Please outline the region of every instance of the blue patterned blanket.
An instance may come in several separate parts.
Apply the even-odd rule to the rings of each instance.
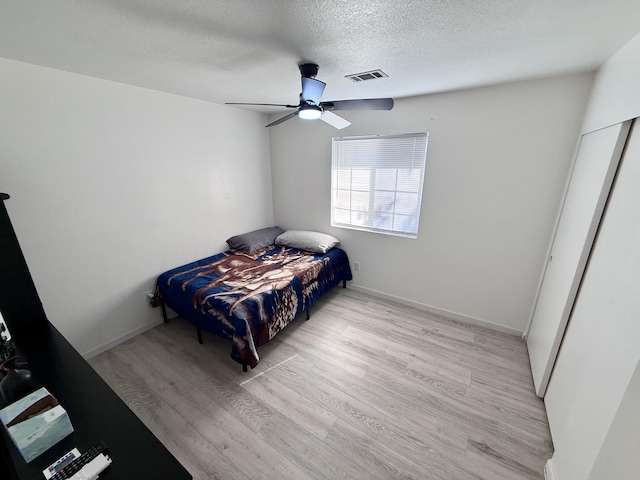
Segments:
[[[315,254],[283,246],[272,246],[249,254],[232,250],[173,269],[160,275],[157,281],[158,290],[165,303],[182,317],[201,329],[232,340],[231,358],[240,363],[255,367],[259,361],[257,348],[271,339],[300,313],[308,309],[311,304],[341,282],[353,279],[346,253],[341,248],[334,248],[323,254]]]

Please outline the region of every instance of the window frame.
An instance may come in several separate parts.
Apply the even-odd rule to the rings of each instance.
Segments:
[[[335,227],[414,239],[418,238],[420,218],[426,173],[426,163],[429,136],[428,132],[382,135],[369,135],[332,138],[331,187],[331,204],[330,208],[331,226]],[[406,161],[406,166],[402,164],[405,160],[400,156],[380,157],[378,152],[372,153],[376,158],[362,162],[365,168],[354,168],[356,157],[347,158],[348,153],[339,159],[339,144],[346,142],[371,142],[371,145],[364,145],[372,150],[379,150],[385,141],[387,149],[391,139],[396,139],[420,141],[419,147],[424,149],[424,156],[412,152],[410,161]],[[419,170],[420,180],[413,183],[417,185],[417,191],[403,191],[399,185],[399,178],[403,170],[410,174],[411,169]],[[416,194],[415,213],[411,214],[395,211],[398,204],[398,193],[411,195]],[[359,191],[354,185],[353,173],[358,170],[368,171],[368,189]],[[379,188],[378,179],[382,182],[382,170],[394,170],[394,190]],[[347,170],[339,167],[350,160],[353,164],[349,169],[349,188],[340,188],[340,170]],[[385,193],[393,193],[392,212],[375,209]],[[357,210],[353,205],[354,192],[368,195],[366,210]],[[344,208],[337,204],[340,192],[348,192],[349,208]],[[367,218],[364,224],[353,222],[353,214],[358,211],[366,213]],[[415,227],[401,229],[396,227],[396,221],[403,219],[415,223]],[[385,228],[373,225],[376,220],[391,218],[391,228]],[[349,213],[349,221],[337,220],[337,215],[340,211]],[[376,146],[375,140],[380,140],[380,146]],[[398,145],[398,151],[404,146]]]

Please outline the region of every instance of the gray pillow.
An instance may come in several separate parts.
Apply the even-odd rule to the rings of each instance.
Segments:
[[[278,236],[275,241],[277,245],[282,245],[291,247],[316,253],[325,253],[330,249],[340,244],[338,239],[330,235],[318,232],[299,230],[288,230]]]
[[[226,241],[230,248],[236,250],[240,250],[246,253],[252,253],[257,250],[275,244],[276,237],[285,231],[276,226],[261,229],[238,235],[229,238]]]

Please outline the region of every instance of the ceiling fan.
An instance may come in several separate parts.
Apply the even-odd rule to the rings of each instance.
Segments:
[[[268,127],[278,125],[296,116],[306,120],[319,119],[338,129],[344,128],[350,125],[349,121],[333,113],[336,110],[392,110],[395,101],[390,98],[341,100],[335,101],[320,101],[326,85],[324,82],[315,79],[319,68],[317,64],[299,64],[302,83],[302,91],[300,95],[300,103],[296,105],[260,103],[246,103],[228,102],[227,105],[240,105],[273,106],[291,108],[295,108],[295,111],[265,126]]]

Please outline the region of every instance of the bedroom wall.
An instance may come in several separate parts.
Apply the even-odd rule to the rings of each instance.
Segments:
[[[625,449],[623,445],[637,445],[638,431],[630,428],[638,418],[637,399],[640,329],[640,299],[637,294],[640,275],[640,227],[638,206],[640,202],[640,156],[638,148],[640,125],[636,120],[631,136],[636,146],[632,157],[628,145],[604,218],[552,375],[545,398],[555,452],[547,467],[554,480],[572,480],[629,479],[637,477],[638,458],[636,450]],[[589,131],[640,116],[640,98],[637,87],[640,82],[640,33],[620,50],[598,70],[583,129]],[[635,410],[631,411],[627,405],[635,403]]]
[[[80,352],[91,356],[161,321],[159,309],[149,308],[143,292],[152,290],[156,276],[169,268],[224,250],[228,236],[273,224],[268,133],[264,127],[266,117],[260,114],[0,58],[0,190],[12,196],[6,204],[47,315]]]
[[[586,113],[582,133],[586,133],[634,118],[640,115],[640,68],[640,33],[639,33],[614,55],[598,70],[592,93]]]
[[[640,416],[637,411],[640,404],[640,364],[638,364],[627,389],[602,446],[588,480],[614,479],[619,480],[636,480],[640,467],[640,455],[637,455],[637,446],[640,442]]]
[[[339,112],[353,124],[340,132],[321,122],[289,121],[271,130],[271,154],[275,220],[280,227],[320,230],[334,235],[340,239],[352,262],[360,262],[361,270],[354,273],[352,287],[465,320],[492,326],[511,333],[522,333],[528,320],[569,167],[572,160],[592,80],[592,74],[574,75],[396,100],[394,110],[387,112]],[[330,176],[332,136],[403,133],[429,131],[426,176],[418,236],[416,240],[330,227]],[[329,85],[324,98],[332,98]]]

